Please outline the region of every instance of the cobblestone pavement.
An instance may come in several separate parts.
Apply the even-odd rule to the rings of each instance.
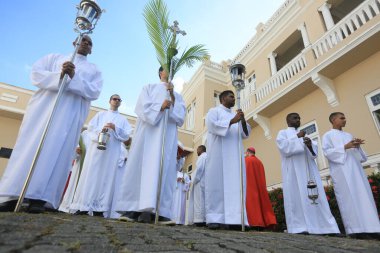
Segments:
[[[52,252],[56,253],[63,252],[188,252],[296,252],[332,252],[336,253],[343,252],[380,252],[380,241],[372,240],[361,240],[323,236],[301,235],[292,235],[284,233],[260,232],[249,231],[245,232],[225,230],[212,231],[207,229],[188,226],[174,226],[170,227],[157,225],[136,223],[126,223],[112,220],[108,220],[98,217],[80,216],[57,213],[51,213],[34,215],[25,213],[0,213],[0,252]]]

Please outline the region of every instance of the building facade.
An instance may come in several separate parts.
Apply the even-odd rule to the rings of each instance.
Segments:
[[[239,62],[246,66],[246,87],[241,93],[241,105],[252,131],[250,138],[243,142],[245,148],[252,146],[256,147],[257,156],[263,161],[266,171],[268,189],[281,186],[281,163],[275,140],[278,132],[287,127],[285,118],[288,113],[297,112],[301,117],[301,129],[305,130],[308,136],[321,146],[321,136],[331,128],[328,118],[331,112],[340,111],[346,114],[347,122],[345,130],[366,141],[363,147],[368,156],[368,162],[363,164],[367,173],[380,169],[380,70],[380,0],[286,0],[266,23],[257,25],[256,33],[252,38],[233,60],[226,60],[219,64],[211,61],[205,62],[197,71],[189,82],[184,85],[183,95],[188,109],[184,129],[194,133],[192,149],[206,142],[205,117],[209,109],[217,105],[220,92],[227,89],[233,89],[229,72],[229,65]],[[322,178],[328,183],[329,175],[328,164],[321,150],[317,162]],[[192,152],[184,165],[191,168],[196,163],[197,155]]]

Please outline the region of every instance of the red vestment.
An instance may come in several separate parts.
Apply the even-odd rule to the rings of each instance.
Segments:
[[[276,219],[269,197],[268,192],[266,188],[266,183],[264,167],[262,163],[255,155],[245,157],[246,169],[246,179],[247,183],[246,196],[246,206],[248,222],[250,226],[261,227],[266,227],[277,224]]]

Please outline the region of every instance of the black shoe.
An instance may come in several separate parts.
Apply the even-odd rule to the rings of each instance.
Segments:
[[[46,201],[39,200],[35,200],[31,199],[30,202],[27,212],[30,213],[34,213],[36,214],[45,212],[45,208],[44,206],[46,202]]]
[[[79,211],[79,210],[75,212],[74,215],[87,215],[88,213],[88,211]]]
[[[380,237],[377,237],[378,234],[376,233],[358,233],[354,234],[351,234],[348,236],[354,239],[367,240],[372,240],[377,239],[378,241]]]
[[[5,202],[1,203],[0,204],[0,212],[10,212],[14,211],[17,204],[17,201],[19,200],[12,200],[8,201]]]
[[[197,227],[205,227],[206,225],[206,223],[205,222],[201,222],[199,223],[195,223],[193,224]]]
[[[208,228],[213,230],[220,229],[221,225],[220,227],[220,224],[216,223],[208,223],[207,226]]]
[[[264,227],[255,226],[251,226],[250,225],[249,230],[254,231],[264,231]]]
[[[93,216],[99,217],[103,217],[103,212],[98,212],[94,211],[93,214]]]
[[[158,223],[162,225],[174,225],[176,224],[175,221],[173,221],[170,219],[166,217],[160,216],[159,215]]]
[[[151,223],[152,221],[152,214],[149,212],[142,212],[138,217],[137,222],[142,223]]]

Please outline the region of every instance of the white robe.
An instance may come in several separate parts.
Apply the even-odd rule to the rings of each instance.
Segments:
[[[361,162],[365,162],[367,158],[362,148],[353,148],[345,150],[343,146],[353,139],[352,135],[343,131],[332,129],[323,136],[323,150],[326,157],[329,161],[330,169],[330,174],[333,182],[335,194],[339,207],[346,233],[348,234],[357,233],[380,233],[380,226],[378,214],[371,189],[367,177],[364,172]]]
[[[39,199],[47,202],[48,206],[58,208],[69,172],[71,168],[71,164],[79,138],[81,129],[89,112],[90,102],[98,98],[102,87],[102,79],[101,74],[94,64],[87,62],[86,57],[78,54],[74,63],[76,67],[73,79],[68,78],[69,82],[57,108],[55,116],[51,124],[49,133],[46,135],[46,139],[25,197],[31,199]],[[40,88],[33,95],[29,101],[12,155],[0,183],[0,196],[18,197],[21,192],[44,129],[49,117],[57,95],[62,66],[64,62],[70,60],[70,56],[51,54],[37,61],[32,67],[31,78],[33,84]]]
[[[89,123],[88,131],[91,142],[84,161],[82,172],[74,198],[73,202],[69,209],[73,211],[106,212],[110,210],[113,196],[114,188],[113,188],[121,150],[120,146],[122,142],[127,141],[131,133],[132,129],[126,118],[117,111],[108,110],[108,111],[97,113]],[[97,148],[98,144],[98,137],[103,128],[107,123],[111,123],[115,124],[115,130],[109,129],[108,132],[110,136],[105,150],[100,150]]]
[[[127,162],[125,173],[122,178],[122,183],[115,208],[119,212],[131,211],[148,212],[154,212],[156,204],[156,197],[160,166],[161,156],[161,147],[164,124],[164,117],[165,111],[160,111],[162,103],[166,99],[167,91],[166,87],[164,83],[146,85],[139,96],[135,111],[138,117],[133,140],[130,151],[130,157]],[[176,179],[177,132],[177,127],[183,125],[185,114],[185,105],[181,95],[175,92],[175,104],[169,110],[168,123],[166,127],[165,152],[161,192],[159,215],[169,218],[171,217],[171,209],[172,197],[174,189],[174,183]]]
[[[80,163],[82,155],[77,154],[73,165],[71,170],[70,179],[65,193],[61,203],[58,209],[59,211],[69,213],[70,211],[70,206],[73,200],[75,192],[76,189],[78,184],[81,172],[80,169]],[[90,140],[88,136],[87,130],[86,130],[81,133],[82,140],[85,147],[88,148],[90,143]]]
[[[207,152],[203,152],[198,158],[196,164],[196,168],[192,182],[193,194],[193,222],[195,223],[199,223],[206,222],[205,215],[205,175],[205,168],[207,156]]]
[[[116,172],[114,185],[114,189],[113,198],[110,211],[104,215],[106,218],[117,219],[121,216],[121,214],[117,212],[116,213],[115,206],[118,196],[117,197],[118,189],[121,185],[121,178],[124,173],[125,173],[126,165],[126,160],[127,162],[129,152],[123,142],[121,145],[121,149],[120,156],[118,162],[118,168]]]
[[[191,183],[189,176],[185,173],[181,172],[177,172],[177,179],[175,184],[175,188],[173,196],[172,206],[171,215],[172,213],[171,220],[172,220],[176,222],[176,224],[185,224],[186,202],[186,198],[190,185],[190,181]],[[181,178],[184,182],[179,181]]]
[[[277,146],[281,154],[281,161],[283,184],[284,207],[288,233],[296,233],[307,232],[313,234],[317,234],[340,233],[335,219],[331,213],[330,209],[315,160],[316,156],[313,156],[309,150],[303,142],[303,138],[298,138],[297,134],[298,132],[295,128],[291,127],[279,132],[277,138]],[[307,168],[310,169],[311,176],[316,182],[319,196],[316,202],[319,204],[315,205],[311,204],[312,202],[308,197],[307,181],[308,183]],[[315,142],[312,142],[313,151],[317,155],[318,148]]]
[[[241,142],[241,154],[239,154],[238,149],[239,138],[247,138],[240,123],[230,125],[230,121],[237,113],[221,105],[209,110],[206,119],[206,124],[208,129],[207,140],[207,157],[205,173],[205,197],[206,223],[233,224],[241,224],[241,219],[240,174],[239,159],[242,159],[243,183],[245,186],[245,161],[243,155],[243,146]],[[248,123],[247,125],[249,135],[251,129]],[[240,129],[241,136],[238,136],[238,125]],[[245,217],[245,223],[247,224],[246,212],[244,209]],[[245,189],[243,195],[245,204]]]

